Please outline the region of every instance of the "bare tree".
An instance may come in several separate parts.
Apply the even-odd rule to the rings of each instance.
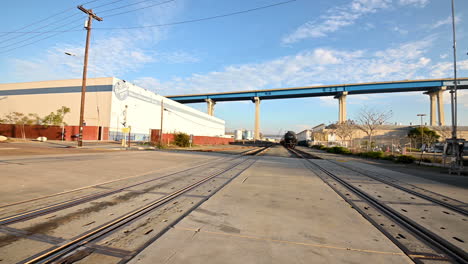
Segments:
[[[392,110],[386,111],[380,111],[374,108],[369,108],[365,107],[361,109],[358,115],[357,122],[357,127],[365,133],[368,137],[367,149],[369,150],[369,146],[371,145],[372,139],[376,130],[381,126],[392,116]]]
[[[335,134],[345,141],[348,140],[349,140],[351,143],[355,132],[356,127],[355,122],[351,120],[347,120],[347,121],[340,123],[336,123],[335,125],[336,129],[335,130]]]

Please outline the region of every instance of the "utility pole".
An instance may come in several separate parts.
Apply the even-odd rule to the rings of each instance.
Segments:
[[[86,88],[87,72],[88,56],[89,44],[93,19],[96,19],[98,21],[102,21],[103,19],[95,14],[91,9],[87,9],[80,5],[77,8],[83,12],[88,15],[88,19],[85,24],[85,28],[87,32],[85,51],[83,70],[82,84],[81,97],[80,118],[79,123],[79,133],[78,146],[82,148],[83,142],[83,129],[85,101]]]
[[[421,117],[421,123],[420,127],[421,131],[421,155],[419,163],[420,166],[423,157],[424,149],[423,150],[424,143],[423,145],[424,136],[423,119],[424,116],[426,116],[426,114],[418,114],[416,115]]]
[[[159,137],[159,147],[162,148],[163,142],[163,126],[164,110],[164,103],[162,98],[161,103],[161,121]]]

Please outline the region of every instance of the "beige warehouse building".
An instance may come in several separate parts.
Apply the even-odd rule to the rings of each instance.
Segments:
[[[161,129],[161,117],[163,121],[163,129],[164,133],[180,132],[200,136],[224,136],[225,130],[225,121],[187,106],[166,98],[151,91],[114,77],[88,78],[84,119],[87,126],[96,126],[109,129],[109,139],[118,139],[121,129],[130,126],[136,140],[147,140],[151,129]],[[19,112],[25,114],[33,113],[42,117],[64,106],[69,107],[72,111],[65,116],[65,122],[69,125],[79,125],[81,89],[81,79],[61,80],[0,84],[0,118],[11,112]],[[163,103],[165,111],[161,111]]]

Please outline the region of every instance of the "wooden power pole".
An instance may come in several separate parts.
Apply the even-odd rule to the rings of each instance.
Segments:
[[[80,148],[83,144],[83,137],[84,115],[85,102],[86,86],[87,74],[88,54],[90,38],[93,18],[98,21],[102,21],[102,18],[93,13],[92,9],[87,9],[80,5],[77,8],[83,12],[88,15],[88,19],[85,25],[85,29],[87,30],[87,34],[86,41],[84,61],[82,81],[81,100],[80,114],[79,127],[79,134],[78,145]]]

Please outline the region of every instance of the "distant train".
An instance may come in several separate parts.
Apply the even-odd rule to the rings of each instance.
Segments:
[[[294,131],[288,131],[282,138],[280,143],[284,146],[288,148],[295,148],[295,147],[297,144],[297,137]]]

